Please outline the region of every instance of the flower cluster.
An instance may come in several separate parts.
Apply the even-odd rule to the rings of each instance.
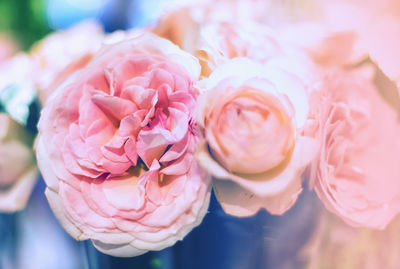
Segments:
[[[105,253],[116,256],[136,256],[151,250],[160,250],[180,240],[201,222],[207,212],[211,189],[226,213],[238,217],[251,216],[264,209],[271,214],[282,215],[292,207],[305,186],[315,191],[325,207],[351,225],[382,229],[400,212],[400,167],[397,162],[400,151],[400,108],[398,62],[389,60],[391,54],[398,56],[397,46],[385,47],[357,26],[344,28],[331,22],[331,10],[351,8],[332,1],[317,4],[310,0],[302,12],[295,4],[289,7],[264,1],[218,0],[182,4],[169,9],[156,24],[150,27],[105,35],[95,24],[84,24],[61,33],[54,34],[38,43],[29,55],[17,55],[8,62],[25,61],[26,80],[37,88],[43,105],[36,143],[36,155],[39,168],[47,186],[45,194],[54,213],[67,232],[77,240],[91,240],[96,248]],[[21,182],[17,179],[29,172],[32,157],[23,145],[7,141],[8,133],[0,131],[0,155],[10,156],[22,166],[2,172],[3,159],[0,160],[0,210],[2,206],[2,192]],[[18,74],[9,74],[7,84],[18,82]],[[386,33],[387,24],[382,24],[382,30],[376,24],[373,31]],[[359,12],[368,15],[366,4]],[[18,148],[21,154],[7,148],[12,146]],[[5,117],[7,127],[15,124]],[[319,8],[322,16],[314,15]],[[382,5],[378,12],[386,12]]]

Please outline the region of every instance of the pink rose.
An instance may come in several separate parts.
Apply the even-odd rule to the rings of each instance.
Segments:
[[[400,167],[397,159],[400,154],[400,141],[399,106],[400,102],[396,86],[384,77],[379,70],[373,70],[369,64],[368,69],[337,71],[327,75],[321,92],[317,93],[313,104],[316,123],[316,136],[321,142],[321,151],[319,157],[315,162],[311,171],[311,184],[327,208],[338,215],[348,223],[352,225],[383,229],[400,210]]]
[[[302,82],[295,74],[284,71],[274,64],[261,65],[244,58],[237,58],[217,67],[209,78],[200,82],[199,86],[204,92],[199,102],[198,122],[204,129],[206,141],[197,153],[197,158],[201,165],[211,173],[216,179],[214,185],[216,195],[223,208],[227,213],[237,216],[248,216],[254,214],[261,208],[266,208],[271,214],[282,214],[293,205],[302,189],[301,182],[301,174],[314,156],[316,149],[316,143],[313,139],[300,135],[299,131],[305,123],[308,112],[308,105],[305,87]]]
[[[13,212],[24,208],[29,198],[32,189],[36,181],[37,171],[34,160],[34,155],[31,146],[33,138],[16,122],[10,117],[4,113],[0,113],[0,211]]]
[[[209,176],[199,168],[194,158],[194,152],[199,139],[199,133],[192,117],[197,95],[192,83],[198,79],[200,68],[197,60],[168,41],[149,34],[145,34],[136,38],[103,47],[85,68],[69,77],[51,96],[43,110],[39,125],[39,134],[37,146],[37,157],[39,166],[47,185],[46,195],[53,210],[65,229],[77,240],[91,239],[97,249],[105,253],[117,256],[135,256],[150,250],[159,250],[172,245],[200,223],[207,210],[210,192]]]

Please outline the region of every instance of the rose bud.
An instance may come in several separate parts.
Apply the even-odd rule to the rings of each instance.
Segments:
[[[244,58],[237,58],[217,67],[209,78],[200,82],[198,87],[205,92],[199,102],[198,117],[199,125],[203,127],[205,135],[205,141],[198,151],[197,156],[198,162],[216,178],[214,185],[215,193],[225,212],[237,216],[247,216],[255,214],[260,208],[264,208],[273,214],[282,214],[293,205],[302,189],[301,175],[306,166],[310,163],[316,152],[316,143],[313,139],[300,135],[299,131],[305,123],[308,112],[308,103],[305,88],[301,80],[293,74],[281,69],[274,64],[261,65]]]

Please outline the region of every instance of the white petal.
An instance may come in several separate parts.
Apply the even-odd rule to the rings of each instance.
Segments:
[[[83,238],[82,235],[82,231],[75,226],[69,219],[65,214],[61,200],[59,196],[56,192],[49,188],[46,188],[45,193],[46,196],[48,200],[50,206],[56,217],[59,221],[63,227],[71,236],[77,240],[85,240],[89,238]]]
[[[127,244],[121,245],[105,244],[99,241],[93,240],[92,241],[92,242],[95,248],[101,252],[110,255],[117,257],[131,257],[141,255],[147,252],[148,250],[139,249],[134,247],[131,245]]]

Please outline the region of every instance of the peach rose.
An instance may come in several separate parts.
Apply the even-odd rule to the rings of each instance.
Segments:
[[[85,68],[71,76],[54,91],[43,110],[39,125],[39,135],[37,145],[37,157],[39,166],[47,185],[46,195],[54,212],[66,230],[77,240],[91,239],[97,249],[107,254],[118,256],[136,256],[151,250],[159,250],[172,245],[200,223],[207,210],[210,192],[209,176],[198,166],[194,158],[194,152],[200,137],[192,116],[197,96],[193,83],[198,79],[200,68],[197,60],[168,41],[149,34],[145,34],[136,38],[105,46],[97,53]]]
[[[0,113],[0,211],[5,212],[13,212],[24,208],[29,198],[32,189],[36,181],[37,171],[34,160],[34,155],[31,146],[33,138],[16,122],[10,117],[4,113]]]
[[[204,92],[202,97],[199,101],[198,120],[200,126],[204,128],[206,142],[198,149],[197,156],[198,162],[217,179],[214,185],[216,195],[223,208],[227,213],[237,216],[248,216],[254,214],[261,208],[266,208],[271,214],[282,214],[293,205],[302,189],[301,181],[301,175],[306,166],[310,163],[316,152],[316,143],[313,139],[300,135],[299,131],[305,123],[308,112],[308,105],[305,87],[302,82],[295,74],[284,71],[274,64],[260,65],[245,58],[237,58],[217,67],[209,78],[200,82],[199,86]]]
[[[374,66],[370,64],[362,69],[341,70],[328,74],[323,84],[322,91],[317,94],[313,104],[316,123],[316,136],[321,142],[321,151],[319,157],[315,162],[311,171],[311,184],[326,207],[352,225],[383,229],[400,210],[400,167],[398,163],[398,157],[400,153],[400,140],[399,107],[400,101],[396,87],[387,77],[380,77],[383,73]],[[394,91],[395,95],[389,95],[390,90]]]

